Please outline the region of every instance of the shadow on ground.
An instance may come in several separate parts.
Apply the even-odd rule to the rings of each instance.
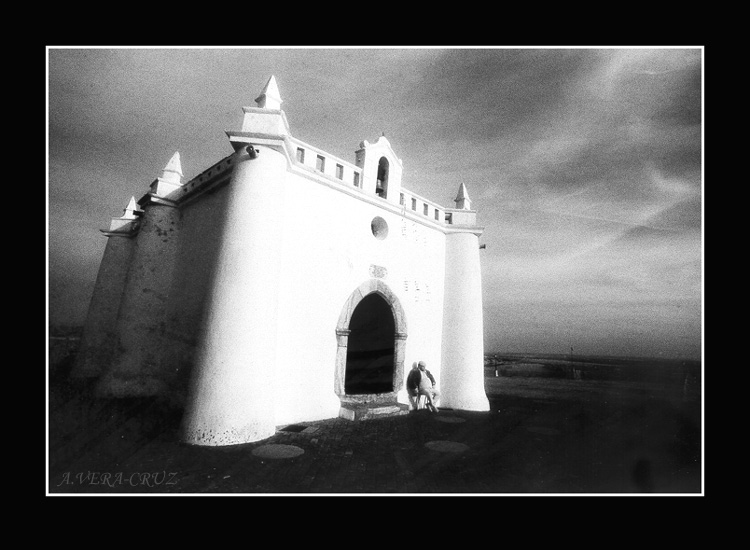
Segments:
[[[702,494],[701,401],[675,385],[629,380],[599,380],[495,376],[493,368],[487,368],[485,380],[491,411],[483,412],[443,410],[438,414],[419,411],[400,416],[356,422],[337,418],[300,424],[260,442],[227,447],[197,447],[179,443],[178,432],[182,411],[160,399],[93,399],[89,387],[72,385],[62,377],[49,382],[49,493],[179,494],[231,493],[254,494],[559,494],[604,494],[617,493],[666,494]],[[280,455],[266,451],[293,449]]]

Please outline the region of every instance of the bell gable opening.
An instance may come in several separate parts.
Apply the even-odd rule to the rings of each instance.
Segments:
[[[380,197],[386,199],[388,190],[388,184],[389,162],[385,157],[381,157],[378,164],[378,167],[376,183],[376,194]]]

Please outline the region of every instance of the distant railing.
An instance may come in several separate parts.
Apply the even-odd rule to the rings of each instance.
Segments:
[[[404,210],[408,209],[438,223],[450,223],[448,214],[446,214],[444,209],[435,203],[416,194],[410,192],[402,187],[399,199],[399,203]]]
[[[205,182],[209,181],[226,172],[232,164],[233,156],[229,155],[194,177],[183,185],[182,190],[183,195],[191,191]]]

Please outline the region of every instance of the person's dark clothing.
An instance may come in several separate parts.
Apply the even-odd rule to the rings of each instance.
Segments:
[[[421,377],[421,372],[417,369],[412,369],[409,373],[407,380],[407,389],[411,395],[415,395],[417,394]]]
[[[412,395],[416,395],[419,390],[420,381],[422,376],[422,371],[419,369],[413,369],[409,374],[407,378],[407,389]],[[426,369],[423,371],[433,386],[437,385],[435,379],[429,370]]]

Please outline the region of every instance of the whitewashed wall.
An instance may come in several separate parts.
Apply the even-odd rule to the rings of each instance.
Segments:
[[[405,312],[407,325],[405,368],[409,369],[413,361],[426,360],[438,377],[440,372],[444,261],[444,235],[438,230],[412,221],[400,214],[361,200],[302,175],[288,173],[284,188],[283,203],[278,210],[280,223],[277,228],[282,229],[280,279],[277,374],[276,379],[276,420],[278,424],[337,416],[340,403],[334,392],[334,372],[337,347],[335,329],[343,308],[351,293],[375,274],[396,294]],[[383,217],[388,226],[388,236],[381,240],[373,235],[370,224],[375,216]],[[375,203],[386,203],[378,198]]]
[[[204,194],[197,200],[190,202],[181,208],[180,237],[176,268],[170,291],[165,341],[168,345],[164,350],[165,360],[169,365],[169,370],[175,374],[174,394],[182,401],[186,396],[191,369],[194,361],[198,334],[203,318],[206,299],[213,276],[222,235],[228,187],[224,186],[211,193]]]

